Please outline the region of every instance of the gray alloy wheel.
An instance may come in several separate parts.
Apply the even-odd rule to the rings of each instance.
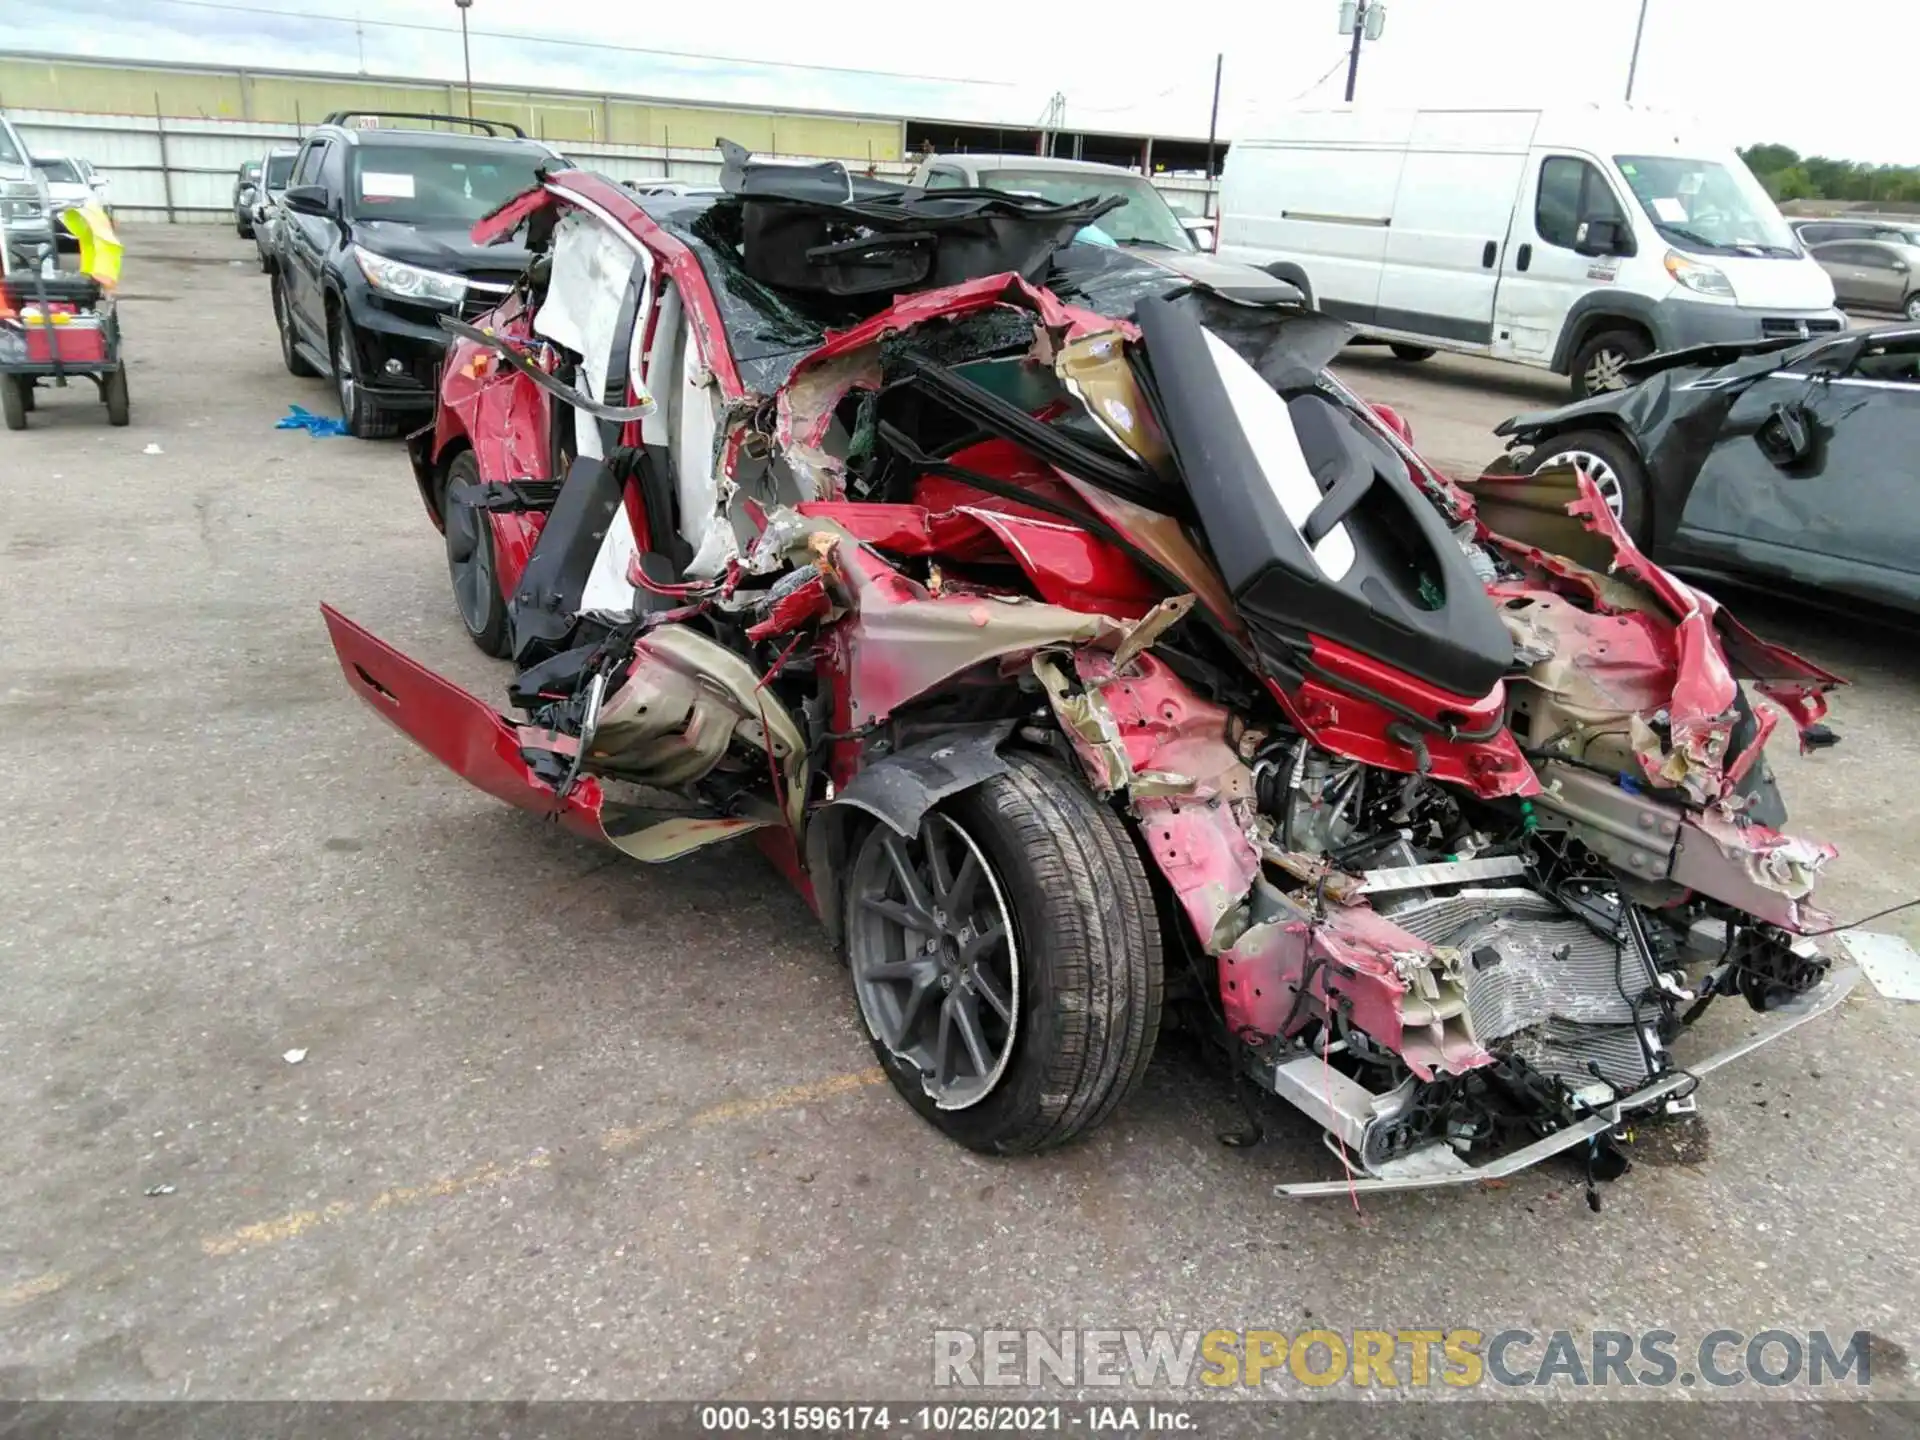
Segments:
[[[917,1069],[927,1097],[941,1110],[965,1110],[990,1096],[1004,1074],[1015,1047],[1022,994],[1021,956],[1007,896],[980,846],[961,824],[945,813],[930,812],[911,841],[880,825],[858,855],[849,891],[848,954],[861,1015],[871,1035],[893,1055]]]
[[[473,450],[463,450],[452,460],[443,478],[439,501],[451,585],[462,622],[474,644],[485,653],[501,659],[511,655],[510,620],[506,603],[499,590],[490,514],[474,505],[457,502],[451,497],[458,486],[479,480],[478,462]]]
[[[1624,388],[1623,370],[1631,359],[1623,351],[1611,348],[1600,348],[1593,352],[1583,373],[1587,391],[1592,394]]]
[[[1574,355],[1570,367],[1575,395],[1580,398],[1623,388],[1629,383],[1624,371],[1632,362],[1651,354],[1654,347],[1650,337],[1637,330],[1621,327],[1599,331],[1585,339]]]
[[[357,382],[354,377],[354,361],[348,327],[344,322],[335,327],[335,351],[333,368],[343,417],[351,422],[355,414],[355,403],[357,391]]]
[[[1920,290],[1908,296],[1903,307],[1906,318],[1911,321],[1920,322]]]
[[[1619,474],[1610,462],[1603,457],[1587,450],[1575,448],[1555,451],[1533,464],[1532,469],[1542,469],[1562,465],[1571,465],[1585,471],[1592,480],[1616,518],[1625,519],[1625,504],[1623,483]]]
[[[458,609],[470,633],[480,634],[490,619],[490,598],[494,591],[492,548],[479,533],[485,522],[483,512],[470,505],[454,504],[448,507],[446,518],[448,559]]]

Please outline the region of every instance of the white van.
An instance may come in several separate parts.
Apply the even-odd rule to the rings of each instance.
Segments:
[[[1293,281],[1318,307],[1413,360],[1444,349],[1515,361],[1570,375],[1576,395],[1618,386],[1620,366],[1645,354],[1701,343],[1816,334],[1844,329],[1829,276],[1803,249],[1765,192],[1732,148],[1693,133],[1689,122],[1638,107],[1594,105],[1560,110],[1377,110],[1348,108],[1292,112],[1273,118],[1266,137],[1234,140],[1223,173],[1219,253]]]

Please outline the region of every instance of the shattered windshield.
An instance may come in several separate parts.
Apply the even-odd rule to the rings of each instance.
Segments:
[[[529,151],[383,144],[355,147],[350,202],[355,217],[417,224],[454,223],[468,225],[538,184],[536,169],[541,157]]]
[[[1615,161],[1644,211],[1665,240],[1688,250],[1727,254],[1752,254],[1794,259],[1803,254],[1794,235],[1745,165],[1730,166],[1711,160],[1663,156],[1615,156]]]
[[[1098,229],[1119,245],[1137,245],[1188,253],[1196,248],[1162,194],[1144,177],[1126,174],[1096,174],[1072,171],[999,169],[980,172],[980,183],[991,189],[1033,195],[1053,203],[1072,203],[1118,195],[1127,203],[1099,218]]]

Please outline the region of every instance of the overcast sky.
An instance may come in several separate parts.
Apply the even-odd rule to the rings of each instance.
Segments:
[[[1065,93],[1067,127],[1205,135],[1216,51],[1226,51],[1221,135],[1253,133],[1262,106],[1340,101],[1346,45],[1335,29],[1338,0],[1222,0],[1186,5],[1037,4],[1030,0],[911,5],[883,0],[801,7],[786,0],[641,5],[629,0],[476,0],[469,13],[475,81],[1034,125],[1055,91]],[[1920,163],[1907,79],[1920,44],[1920,2],[1900,0],[1865,6],[1809,0],[1650,0],[1635,100],[1697,114],[1735,143],[1777,140],[1806,152],[1880,163]],[[449,0],[0,0],[0,49],[459,78],[458,12]],[[1509,106],[1622,98],[1640,0],[1389,0],[1386,35],[1364,47],[1358,99],[1373,103]]]

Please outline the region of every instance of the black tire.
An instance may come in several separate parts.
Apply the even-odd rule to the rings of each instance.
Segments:
[[[315,378],[319,373],[298,349],[292,318],[281,278],[276,274],[270,282],[271,301],[285,366],[289,373],[298,378]]]
[[[106,406],[110,425],[117,427],[124,427],[130,424],[130,398],[125,367],[123,363],[104,378],[101,387],[103,400]]]
[[[445,535],[449,572],[457,610],[474,645],[490,656],[503,659],[510,655],[508,605],[500,592],[491,529],[486,513],[471,506],[450,501],[449,494],[455,484],[480,480],[477,459],[471,450],[460,451],[443,473],[438,501]]]
[[[1536,444],[1521,469],[1531,476],[1554,461],[1578,453],[1595,457],[1611,470],[1617,481],[1618,511],[1624,528],[1637,545],[1645,545],[1651,516],[1646,472],[1635,450],[1622,437],[1604,430],[1566,432]],[[1611,488],[1602,476],[1594,476],[1604,493]]]
[[[25,412],[31,414],[37,409],[37,386],[33,378],[27,377],[19,377]]]
[[[249,239],[253,237],[253,229],[250,223],[236,216],[235,227],[238,238]]]
[[[1063,1145],[1103,1122],[1139,1084],[1153,1055],[1163,1003],[1162,951],[1155,901],[1138,848],[1121,818],[1097,801],[1078,778],[1053,761],[1012,754],[1008,770],[930,811],[931,823],[954,822],[985,860],[994,900],[1010,918],[1018,965],[1016,1021],[1004,1063],[981,1094],[961,1108],[942,1108],[923,1082],[923,1071],[880,1039],[863,1006],[859,1010],[881,1064],[908,1105],[942,1132],[972,1150],[999,1155],[1027,1154]],[[863,884],[894,832],[881,823],[866,832],[848,869],[847,955],[859,990],[869,917],[861,897],[876,893]]]
[[[1920,322],[1920,290],[1906,296],[1902,305],[1902,312],[1909,321]]]
[[[1432,358],[1436,352],[1433,348],[1395,342],[1389,345],[1390,350],[1395,358],[1407,363],[1418,363]]]
[[[13,431],[24,431],[27,427],[27,410],[24,381],[16,375],[0,375],[0,412],[3,412],[5,427]]]
[[[1629,328],[1601,329],[1589,336],[1576,351],[1571,364],[1571,384],[1575,398],[1586,398],[1589,394],[1624,388],[1626,382],[1617,373],[1621,366],[1653,353],[1653,344],[1645,332]]]
[[[381,407],[371,400],[358,378],[358,345],[349,319],[333,311],[330,315],[330,348],[335,389],[349,434],[360,439],[387,439],[399,435],[404,427],[404,415]]]

